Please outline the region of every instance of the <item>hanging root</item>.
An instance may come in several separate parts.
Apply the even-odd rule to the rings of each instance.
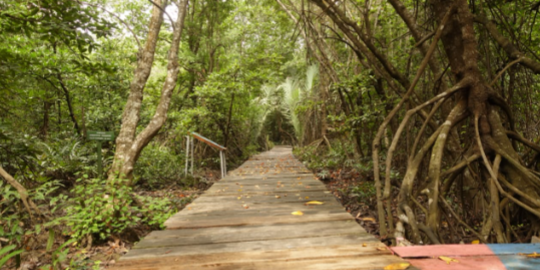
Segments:
[[[457,106],[452,110],[443,124],[442,129],[433,147],[428,170],[428,176],[430,181],[428,185],[428,196],[429,214],[427,220],[427,224],[434,232],[438,232],[439,222],[439,207],[438,203],[439,195],[439,189],[441,174],[443,151],[450,131],[460,117],[466,110],[466,106],[465,102],[459,102]]]

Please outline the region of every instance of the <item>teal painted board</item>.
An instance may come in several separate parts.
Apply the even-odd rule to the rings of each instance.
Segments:
[[[407,259],[411,264],[418,269],[423,270],[506,270],[512,269],[507,267],[495,256],[468,256],[464,257],[452,257],[459,262],[452,262],[449,264],[437,258],[423,258]],[[529,270],[529,267],[524,269]]]
[[[497,257],[499,258],[499,259],[504,265],[508,270],[536,270],[540,269],[540,258],[531,258],[524,255],[502,255]]]
[[[540,253],[540,244],[536,243],[537,244],[487,244],[487,245],[495,255],[512,255],[521,253],[528,254],[536,252],[536,253]]]

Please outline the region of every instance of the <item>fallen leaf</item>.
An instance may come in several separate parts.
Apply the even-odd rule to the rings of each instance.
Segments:
[[[242,199],[240,198],[242,197],[237,197],[238,200]]]
[[[370,217],[366,217],[361,219],[364,221],[367,221],[376,222],[376,220],[374,218]]]
[[[452,262],[459,262],[459,261],[453,258],[448,257],[444,256],[439,256],[438,258],[443,261],[447,263],[448,264],[450,264]]]
[[[321,205],[325,203],[318,201],[310,201],[305,203],[307,205]]]
[[[242,206],[246,209],[248,209],[250,207],[246,204],[245,204]]]
[[[384,267],[384,270],[403,270],[407,269],[410,265],[410,263],[393,263],[395,264],[386,265],[388,266]]]
[[[305,199],[309,199],[309,196],[305,196]]]
[[[278,195],[277,195],[274,195],[276,196],[274,197],[278,199],[282,197]]]
[[[383,247],[378,247],[377,250],[382,251],[387,251],[387,248]]]
[[[301,211],[295,211],[291,213],[292,215],[301,216],[303,215],[303,212]]]
[[[470,243],[473,244],[478,244],[481,242],[478,240],[474,240]]]
[[[367,247],[367,245],[368,244],[364,243],[363,242],[362,247]]]
[[[540,258],[540,254],[539,254],[535,252],[534,253],[528,254],[527,253],[527,257],[534,258]]]

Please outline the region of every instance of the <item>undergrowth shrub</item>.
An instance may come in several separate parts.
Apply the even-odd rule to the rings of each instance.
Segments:
[[[354,144],[343,143],[339,141],[334,141],[331,143],[332,147],[331,149],[327,147],[323,141],[317,141],[307,146],[295,148],[293,152],[308,168],[317,172],[325,174],[330,170],[334,170],[340,168],[347,168],[354,169],[360,172],[367,172],[371,170],[372,165],[367,159],[354,159]]]
[[[110,183],[106,183],[106,180],[90,178],[86,175],[77,180],[74,190],[74,196],[69,200],[69,204],[66,208],[66,224],[71,230],[67,233],[77,240],[90,235],[98,236],[102,240],[113,234],[119,234],[129,227],[135,226],[140,220],[140,215],[136,215],[141,211],[133,205],[131,194],[131,189],[126,183],[127,181],[123,179],[113,179]]]
[[[160,146],[155,143],[150,143],[142,152],[140,157],[135,167],[134,174],[137,180],[138,184],[145,185],[153,189],[157,189],[172,183],[181,182],[185,159],[182,155],[175,154],[169,147]]]
[[[146,196],[140,196],[132,194],[132,188],[127,185],[127,180],[118,178],[107,181],[107,180],[89,178],[86,175],[77,180],[77,184],[74,190],[74,196],[69,199],[69,203],[65,209],[66,215],[62,218],[69,229],[68,233],[71,237],[79,240],[91,235],[95,238],[103,240],[112,235],[118,235],[124,232],[128,228],[132,228],[141,225],[146,225],[156,229],[162,228],[164,222],[171,216],[178,211],[179,207],[187,202],[188,199],[178,202],[174,202],[166,196],[157,198]]]
[[[352,188],[349,193],[349,197],[356,197],[357,201],[360,202],[364,202],[369,201],[373,198],[375,197],[376,191],[375,187],[373,183],[374,182],[363,182],[358,185],[353,187]]]

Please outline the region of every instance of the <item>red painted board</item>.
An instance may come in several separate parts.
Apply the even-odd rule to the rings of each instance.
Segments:
[[[488,246],[480,244],[478,245],[462,245],[459,244],[455,245],[438,245],[420,246],[398,247],[391,247],[392,250],[402,258],[434,257],[443,256],[472,256],[493,255],[492,250]]]
[[[497,256],[471,256],[469,257],[455,257],[460,262],[453,262],[449,264],[439,259],[428,258],[422,259],[414,259],[408,260],[412,265],[421,270],[505,270],[507,269],[503,263],[499,260]]]

